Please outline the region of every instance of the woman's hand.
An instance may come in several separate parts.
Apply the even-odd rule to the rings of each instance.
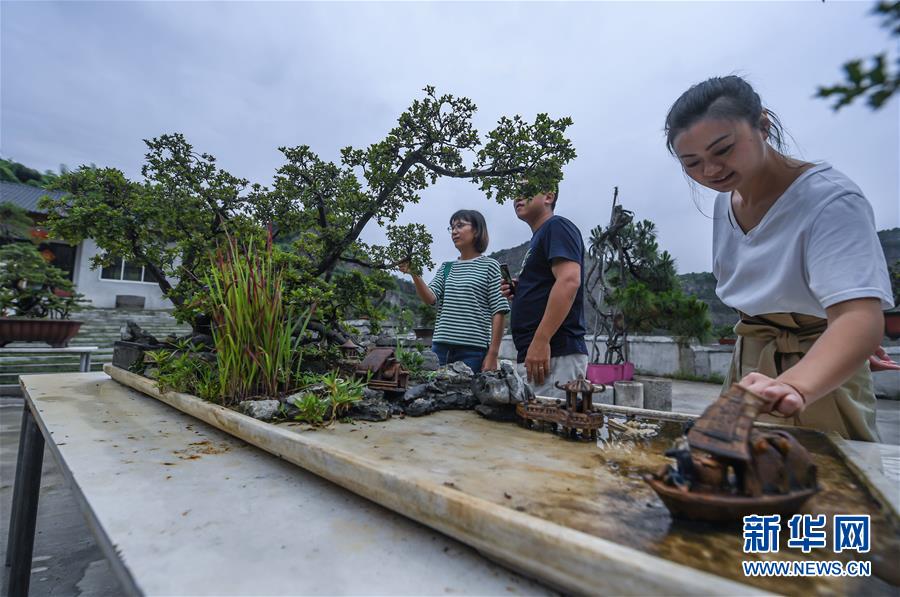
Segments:
[[[410,263],[409,261],[402,261],[404,262],[399,263],[397,267],[401,272],[405,274],[409,274],[411,270]]]
[[[872,355],[868,357],[871,371],[900,370],[900,364],[892,360],[883,347],[879,346]]]
[[[759,373],[755,372],[747,375],[740,382],[741,386],[767,400],[770,413],[776,416],[789,417],[801,412],[806,405],[806,400],[799,390],[788,384]]]
[[[495,353],[488,352],[485,357],[482,364],[481,371],[493,371],[499,369],[498,360],[498,355]]]

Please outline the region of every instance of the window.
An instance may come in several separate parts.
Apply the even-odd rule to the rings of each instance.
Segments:
[[[100,278],[106,280],[126,281],[152,283],[157,284],[157,278],[148,270],[142,266],[130,263],[121,259],[118,259],[110,266],[102,268]]]

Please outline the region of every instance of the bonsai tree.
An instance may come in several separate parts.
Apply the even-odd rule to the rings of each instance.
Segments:
[[[33,238],[32,230],[34,226],[34,222],[25,209],[8,202],[0,203],[0,242],[5,244],[25,239]]]
[[[68,193],[60,199],[45,197],[42,201],[52,233],[73,243],[92,237],[102,251],[91,264],[97,268],[120,258],[145,266],[155,277],[163,294],[176,305],[176,316],[197,328],[210,321],[192,298],[201,293],[210,254],[226,235],[263,242],[268,228],[278,248],[274,260],[285,265],[284,285],[288,302],[301,308],[316,307],[308,327],[340,343],[347,339],[339,323],[349,314],[377,316],[377,302],[392,283],[386,271],[407,260],[416,268],[432,265],[430,253],[431,236],[421,224],[395,225],[406,206],[420,201],[419,193],[442,177],[464,178],[480,186],[488,198],[502,202],[556,184],[562,177],[562,167],[576,155],[564,132],[572,122],[570,118],[553,119],[540,113],[531,124],[519,117],[501,118],[483,142],[471,123],[476,106],[467,98],[436,94],[434,87],[426,87],[424,99],[414,101],[385,138],[365,148],[344,147],[339,163],[324,161],[305,145],[280,148],[286,162],[276,172],[271,189],[235,176],[218,167],[213,155],[196,152],[181,133],[169,134],[145,141],[148,148],[142,181],[130,181],[116,168],[83,167],[61,175],[52,186]],[[386,228],[387,245],[369,245],[359,240],[361,233],[372,222]],[[365,270],[346,269],[349,263],[364,266]]]
[[[685,344],[692,339],[705,340],[711,329],[707,304],[682,292],[677,278],[674,261],[667,251],[660,251],[656,238],[655,225],[649,220],[633,223],[634,214],[618,204],[618,187],[614,191],[610,220],[606,227],[598,226],[591,231],[589,253],[592,261],[586,276],[586,294],[590,306],[589,319],[594,336],[591,362],[599,362],[598,334],[607,336],[603,363],[618,364],[628,360],[627,337],[629,330],[646,333],[662,329],[672,335],[679,344]]]
[[[74,286],[62,270],[51,265],[32,243],[18,242],[0,246],[0,314],[34,318],[45,318],[68,319],[73,311],[78,309],[83,295],[74,292]]]
[[[718,326],[713,329],[712,334],[715,337],[721,339],[731,338],[735,338],[734,327],[733,325],[729,325],[724,325]]]

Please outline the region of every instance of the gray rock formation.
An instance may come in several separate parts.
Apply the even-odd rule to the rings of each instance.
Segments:
[[[473,382],[474,395],[480,403],[474,410],[487,418],[497,420],[510,421],[515,419],[515,404],[534,398],[534,394],[530,386],[521,378],[513,364],[508,361],[503,361],[499,370],[484,372],[478,375]]]
[[[424,361],[422,367],[422,371],[437,371],[440,367],[439,361],[437,355],[433,351],[429,350],[425,350],[421,353],[424,358]]]
[[[352,419],[370,421],[382,421],[391,418],[392,412],[392,404],[384,398],[384,392],[367,388],[362,399],[352,405],[346,415]]]
[[[278,400],[248,400],[240,402],[238,406],[240,411],[244,414],[263,421],[270,421],[280,412],[281,402]]]
[[[473,381],[474,375],[470,367],[461,362],[455,362],[444,368],[439,368],[433,379],[427,383],[410,386],[400,398],[399,403],[405,413],[411,416],[420,416],[441,410],[471,410],[479,403],[473,392]]]

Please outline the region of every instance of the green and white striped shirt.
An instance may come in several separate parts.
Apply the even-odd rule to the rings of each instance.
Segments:
[[[507,300],[500,292],[501,274],[499,264],[496,260],[482,255],[473,259],[442,263],[429,287],[434,293],[440,306],[432,341],[450,344],[488,348],[491,340],[492,318],[494,314],[509,312],[510,308]],[[445,289],[444,270],[451,263],[447,277]]]

